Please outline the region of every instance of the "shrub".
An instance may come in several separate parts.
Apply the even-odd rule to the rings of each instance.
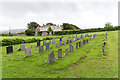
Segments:
[[[31,29],[27,29],[25,32],[26,35],[29,36],[33,36],[34,35],[34,31]]]
[[[17,38],[15,39],[3,39],[2,42],[2,46],[6,46],[19,44],[26,43],[30,43],[35,42],[40,40],[41,39],[31,38],[33,39],[28,39],[24,40],[24,39]]]

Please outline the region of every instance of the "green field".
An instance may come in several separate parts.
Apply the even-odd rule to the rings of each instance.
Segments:
[[[73,52],[69,52],[69,55],[64,55],[65,51],[65,47],[69,49],[69,44],[66,44],[64,47],[63,45],[57,48],[55,47],[56,45],[56,43],[50,45],[50,47],[52,47],[54,48],[47,51],[45,51],[45,46],[44,48],[44,52],[39,54],[38,51],[38,47],[36,47],[36,42],[32,43],[25,43],[26,47],[30,47],[32,44],[31,52],[32,56],[23,58],[24,54],[25,56],[25,51],[17,51],[17,50],[20,46],[20,44],[16,45],[13,45],[13,48],[14,52],[10,54],[6,55],[6,46],[2,46],[2,78],[59,78],[57,77],[62,78],[118,78],[118,31],[112,31],[108,32],[106,48],[105,52],[106,54],[106,56],[102,56],[102,48],[104,37],[104,35],[98,35],[91,41],[85,45],[75,50],[76,42],[81,41],[83,41],[83,39],[89,39],[90,37],[83,38],[72,43],[74,47],[74,51]],[[57,58],[58,53],[58,49],[62,49],[63,58],[62,58],[59,60],[55,60],[55,62],[51,64],[48,64],[48,54],[53,50],[54,50],[55,58]],[[25,38],[23,39],[33,38],[34,36],[31,37],[27,36],[25,37],[15,36],[11,38]],[[65,37],[65,41],[67,40],[69,36],[73,37],[71,36],[73,35],[61,35]],[[80,57],[87,55],[85,56],[88,56],[84,59],[80,59]],[[10,38],[12,37],[2,37],[2,39]],[[41,39],[45,37],[47,36],[42,37],[40,36],[39,36],[37,37]],[[56,42],[59,42],[59,39],[56,39]],[[98,32],[98,34],[101,33],[106,33],[104,32]],[[59,37],[57,36],[50,36],[53,37]],[[78,34],[79,37],[82,34]],[[93,34],[95,33],[91,33],[89,34]],[[43,44],[43,42],[40,43]]]

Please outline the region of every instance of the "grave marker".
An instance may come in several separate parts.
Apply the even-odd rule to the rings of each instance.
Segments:
[[[62,58],[62,49],[58,49],[58,59]]]
[[[68,55],[68,48],[66,48],[65,51],[65,55]]]
[[[46,43],[46,51],[49,50],[49,43]]]
[[[39,53],[43,52],[44,48],[43,45],[40,45],[39,48]]]
[[[13,51],[13,46],[9,46],[5,48],[7,49],[6,50],[7,54],[14,52]]]
[[[54,50],[53,50],[49,53],[48,58],[48,63],[51,64],[55,61]]]
[[[21,50],[25,50],[25,44],[21,44],[20,47]]]
[[[31,56],[31,47],[26,47],[25,50],[25,58],[27,56]]]

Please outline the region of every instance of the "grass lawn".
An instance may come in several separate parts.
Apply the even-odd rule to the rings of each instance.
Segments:
[[[25,51],[17,51],[17,50],[20,46],[20,44],[16,45],[13,45],[13,53],[6,55],[6,46],[2,46],[2,77],[5,78],[58,78],[56,77],[65,78],[118,78],[118,31],[111,31],[109,32],[108,32],[106,48],[105,52],[106,54],[106,56],[102,56],[102,48],[104,37],[104,35],[100,35],[96,36],[93,40],[88,43],[77,49],[75,49],[76,43],[76,42],[80,41],[84,41],[82,40],[86,38],[84,38],[81,39],[72,43],[74,47],[74,51],[73,52],[69,52],[69,55],[65,55],[64,57],[65,50],[65,48],[68,48],[69,50],[69,44],[64,45],[66,46],[61,46],[57,48],[55,47],[57,42],[59,42],[59,39],[56,39],[56,43],[50,45],[50,47],[52,47],[54,48],[47,51],[45,51],[45,46],[44,48],[44,52],[39,54],[38,53],[38,47],[36,47],[36,42],[34,43],[26,43],[26,47],[33,46],[31,50],[31,52],[32,56],[23,58],[24,54],[25,56]],[[54,50],[55,58],[57,58],[58,53],[58,49],[62,49],[63,57],[59,60],[55,60],[55,62],[51,64],[48,64],[48,54],[53,50]],[[61,35],[65,37],[65,41],[68,39],[69,35]],[[85,54],[87,57],[85,59],[81,60],[80,57],[84,56]],[[27,36],[23,38],[32,38]],[[19,38],[21,37],[16,36],[12,38],[14,38],[18,37]],[[88,40],[90,37],[86,37]],[[102,33],[106,33],[104,32],[99,32]],[[80,36],[81,34],[77,35]],[[40,43],[43,44],[43,42]],[[92,34],[94,33],[89,33]]]

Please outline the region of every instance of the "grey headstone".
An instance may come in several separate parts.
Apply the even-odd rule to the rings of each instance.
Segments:
[[[86,40],[83,40],[83,45],[85,45]]]
[[[49,50],[49,43],[46,43],[46,51]]]
[[[51,44],[51,40],[49,40],[49,44]]]
[[[65,51],[65,55],[68,55],[68,48],[66,48]]]
[[[52,43],[55,43],[55,40],[54,37]]]
[[[46,44],[46,40],[44,40],[43,43],[44,47]]]
[[[58,59],[62,58],[62,49],[58,49]]]
[[[51,64],[55,61],[54,50],[53,50],[49,53],[48,58],[48,63]]]
[[[63,36],[63,41],[65,41],[64,38]]]
[[[39,48],[39,53],[43,52],[44,48],[43,45],[40,45]]]
[[[31,56],[31,47],[26,47],[25,50],[25,58],[27,56]]]
[[[74,45],[70,44],[70,52],[73,52],[73,46]]]
[[[58,43],[56,43],[56,47],[58,47]]]
[[[62,41],[60,41],[60,47],[62,45]]]
[[[21,44],[20,46],[21,50],[25,50],[25,44]]]
[[[76,49],[78,49],[78,41],[76,44]]]

